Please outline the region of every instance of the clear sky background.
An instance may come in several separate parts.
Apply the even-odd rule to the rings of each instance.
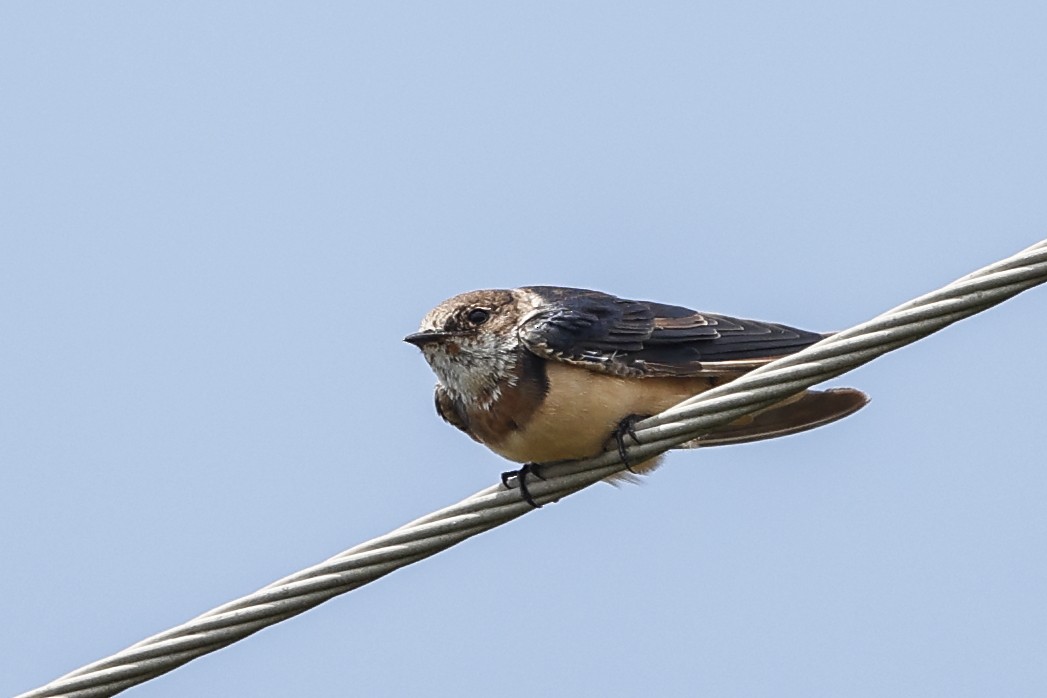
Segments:
[[[489,485],[508,464],[440,421],[432,409],[433,374],[403,337],[437,301],[464,290],[541,283],[572,285],[823,330],[844,328],[1047,237],[1047,6],[1043,2],[723,3],[24,3],[0,8],[0,695],[29,689]],[[837,425],[778,441],[675,455],[640,487],[596,486],[132,690],[139,696],[433,695],[1040,696],[1047,692],[1047,472],[1044,454],[1047,288],[1040,288],[837,380],[871,393],[871,406]]]

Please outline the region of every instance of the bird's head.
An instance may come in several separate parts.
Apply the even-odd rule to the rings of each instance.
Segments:
[[[444,301],[430,311],[423,320],[418,331],[407,336],[403,340],[420,348],[442,385],[458,397],[467,401],[483,401],[496,398],[503,381],[512,381],[520,347],[517,331],[521,313],[519,293],[510,290],[494,289],[467,292]]]

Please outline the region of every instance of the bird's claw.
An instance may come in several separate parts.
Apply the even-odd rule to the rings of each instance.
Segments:
[[[635,414],[630,414],[622,419],[618,424],[613,434],[620,459],[628,471],[635,474],[635,472],[628,458],[625,445],[625,437],[628,436],[632,438],[633,442],[639,446],[640,442],[637,436],[635,426],[643,418]]]
[[[529,462],[523,465],[517,470],[503,472],[501,475],[501,482],[506,489],[510,489],[509,480],[514,477],[516,478],[518,487],[522,498],[534,508],[541,508],[541,505],[535,501],[528,488],[526,482],[526,477],[529,472],[541,481],[546,479],[540,474],[539,463]]]

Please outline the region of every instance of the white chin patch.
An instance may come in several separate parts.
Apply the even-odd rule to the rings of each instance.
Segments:
[[[487,404],[497,398],[502,384],[507,381],[515,382],[512,371],[515,367],[514,347],[497,346],[493,341],[477,341],[459,342],[458,350],[453,353],[448,352],[445,347],[437,346],[425,351],[426,358],[443,386],[465,402]]]

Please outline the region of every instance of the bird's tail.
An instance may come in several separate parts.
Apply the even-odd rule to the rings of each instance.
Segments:
[[[824,391],[812,390],[804,391],[755,413],[742,417],[707,434],[674,447],[684,449],[745,443],[794,434],[828,424],[854,413],[866,405],[870,399],[864,392],[851,388],[835,388]],[[640,482],[637,476],[651,472],[661,464],[663,456],[656,457],[635,465],[630,470],[609,476],[605,481],[615,485],[625,482]]]
[[[753,414],[747,415],[723,426],[710,433],[682,444],[676,448],[692,448],[745,443],[803,432],[833,422],[856,412],[868,403],[869,397],[862,391],[851,388],[834,388],[825,391],[807,390]]]

